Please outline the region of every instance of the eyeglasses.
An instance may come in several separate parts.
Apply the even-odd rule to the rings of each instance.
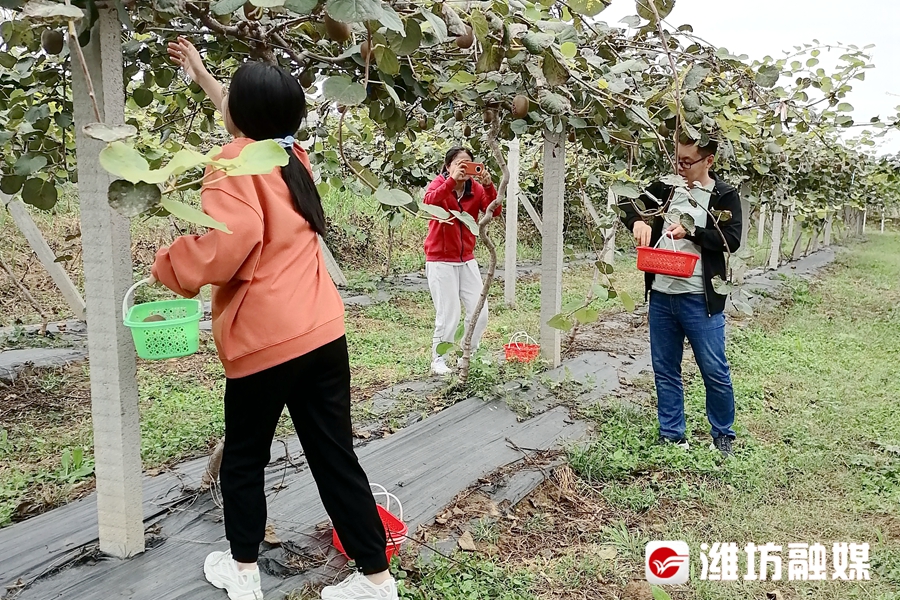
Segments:
[[[702,157],[692,162],[685,160],[681,160],[677,161],[677,166],[681,169],[686,170],[698,163],[704,160],[707,157]]]

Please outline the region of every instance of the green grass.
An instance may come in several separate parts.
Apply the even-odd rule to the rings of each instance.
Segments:
[[[664,531],[654,534],[655,539],[686,539],[696,553],[701,542],[774,543],[855,541],[871,543],[872,581],[865,586],[835,582],[813,583],[782,582],[777,586],[787,598],[812,597],[819,599],[871,598],[881,600],[900,599],[900,519],[896,518],[900,495],[900,418],[895,407],[900,393],[896,359],[900,353],[900,235],[877,235],[841,254],[827,277],[811,287],[800,281],[791,282],[791,304],[784,313],[764,316],[746,329],[731,329],[728,348],[737,399],[737,455],[726,460],[709,450],[703,385],[694,368],[686,392],[687,429],[694,445],[689,452],[654,445],[657,424],[653,413],[618,410],[596,411],[597,433],[593,442],[570,452],[571,466],[602,493],[610,505],[638,520],[664,520]],[[674,595],[678,598],[704,600],[762,598],[769,586],[744,582],[729,584],[694,582]],[[633,574],[642,570],[642,555],[631,561]]]

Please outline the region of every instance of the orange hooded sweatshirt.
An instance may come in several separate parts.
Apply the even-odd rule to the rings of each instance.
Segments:
[[[203,187],[201,197],[203,212],[226,225],[232,234],[211,230],[203,236],[183,236],[158,251],[151,274],[174,293],[189,298],[196,296],[203,285],[212,284],[212,329],[219,356],[228,378],[241,378],[281,364],[338,339],[345,334],[343,302],[327,271],[317,234],[295,208],[280,168],[276,167],[270,174],[255,176],[209,177],[213,182]],[[240,137],[223,148],[219,158],[234,158],[253,140]],[[296,145],[293,151],[309,170],[308,155]]]

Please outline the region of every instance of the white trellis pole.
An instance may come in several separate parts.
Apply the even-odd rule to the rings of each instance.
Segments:
[[[804,248],[801,247],[801,241],[803,230],[802,226],[797,227],[792,238],[793,247],[791,259],[795,260],[799,260],[803,256]]]
[[[508,166],[510,179],[507,186],[506,215],[505,264],[504,295],[506,305],[514,308],[516,301],[517,265],[517,246],[519,189],[520,153],[520,140],[516,138],[509,142]]]
[[[866,229],[867,217],[867,213],[868,209],[864,207],[863,211],[861,232],[864,236]]]
[[[764,241],[764,236],[766,220],[766,205],[761,203],[760,207],[758,223],[757,244],[761,247]]]
[[[752,208],[749,200],[750,190],[750,186],[748,182],[744,182],[741,187],[741,206],[743,218],[742,223],[741,241],[740,244],[741,248],[746,248],[749,240],[749,233],[751,221],[751,210]]]
[[[768,265],[770,269],[777,269],[780,261],[782,235],[783,213],[780,204],[773,214],[771,249]]]
[[[604,244],[601,253],[600,260],[608,264],[613,264],[615,259],[615,245],[616,233],[619,220],[614,219],[612,226],[603,231]],[[607,208],[608,212],[612,212],[617,203],[617,198],[615,193],[610,188],[607,195]]]
[[[795,212],[794,207],[792,204],[789,210],[788,223],[788,229],[786,239],[793,243],[794,238],[795,220]]]
[[[129,220],[113,211],[108,204],[107,189],[112,178],[99,164],[99,153],[105,145],[82,134],[84,124],[96,121],[84,75],[73,58],[73,88],[79,197],[81,220],[88,328],[88,341],[100,549],[105,553],[122,558],[144,552],[144,542],[139,418],[135,352],[129,333],[122,323],[121,304],[124,295],[133,282]],[[102,115],[108,125],[124,124],[123,54],[121,44],[122,28],[115,8],[99,8],[99,17],[84,53]]]
[[[880,232],[884,234],[885,224],[885,210],[883,209],[881,213]]]
[[[543,217],[542,240],[541,297],[541,353],[555,368],[561,363],[560,331],[548,325],[550,319],[561,311],[562,305],[563,234],[565,175],[565,148],[563,135],[545,131],[544,150]]]
[[[824,229],[823,247],[827,247],[831,245],[832,232],[833,224],[833,214],[830,210],[827,214]]]

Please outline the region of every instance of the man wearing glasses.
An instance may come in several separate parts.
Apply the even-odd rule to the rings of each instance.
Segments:
[[[741,237],[741,203],[737,191],[710,171],[717,151],[717,143],[711,140],[705,147],[690,143],[678,145],[677,170],[692,188],[699,186],[714,190],[707,198],[699,197],[695,207],[687,196],[660,182],[654,183],[641,198],[647,213],[668,204],[664,212],[677,210],[692,215],[696,229],[691,235],[677,222],[669,224],[660,216],[645,219],[630,201],[619,201],[625,215],[622,219],[640,246],[656,245],[701,256],[691,277],[675,277],[645,273],[645,299],[649,296],[649,323],[652,361],[658,398],[659,442],[674,444],[687,449],[683,383],[681,370],[685,337],[689,341],[706,387],[706,413],[711,426],[712,446],[726,456],[733,454],[735,404],[729,366],[725,353],[724,312],[727,296],[716,293],[711,281],[716,275],[726,281],[726,244],[732,254],[739,248]],[[717,231],[712,217],[704,210],[731,212],[730,218],[719,218]]]

